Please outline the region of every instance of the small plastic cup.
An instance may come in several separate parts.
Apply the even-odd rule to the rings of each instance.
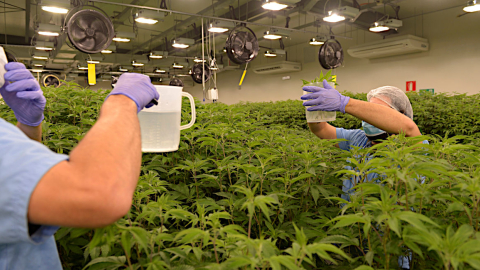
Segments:
[[[307,123],[315,123],[322,122],[335,121],[336,119],[336,112],[334,111],[307,111],[307,107],[308,108],[312,106],[307,106],[306,109],[306,117]],[[314,83],[311,83],[304,86],[316,86],[324,88],[323,87],[323,82],[318,82]],[[308,94],[310,92],[303,91],[304,94]],[[329,83],[332,84],[334,83]]]

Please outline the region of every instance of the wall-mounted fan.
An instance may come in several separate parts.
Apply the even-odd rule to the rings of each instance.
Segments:
[[[82,52],[92,54],[99,53],[110,45],[115,34],[113,24],[109,18],[104,13],[90,9],[86,9],[75,12],[69,19],[66,25],[66,30],[70,41],[75,48]]]
[[[209,67],[207,65],[200,63],[201,64],[196,64],[192,67],[191,72],[191,76],[194,82],[199,83],[197,84],[202,84],[202,75],[205,70],[204,77],[204,81],[206,82],[210,79],[211,75],[211,71]]]
[[[319,51],[318,56],[319,61],[322,67],[326,69],[333,69],[337,68],[341,66],[343,62],[344,56],[343,50],[341,44],[337,40],[333,39],[329,39],[322,45]]]
[[[174,79],[170,80],[169,85],[172,86],[178,86],[182,87],[184,86],[183,81],[178,78],[172,78]]]
[[[225,47],[227,54],[231,61],[237,64],[242,64],[247,63],[251,61],[257,56],[259,49],[259,45],[258,40],[254,32],[249,28],[245,26],[238,26],[232,30],[229,35],[226,42]]]
[[[61,82],[60,83],[60,79],[57,75],[49,73],[48,74],[44,74],[41,79],[41,84],[42,86],[47,87],[52,86],[56,88],[60,86]]]

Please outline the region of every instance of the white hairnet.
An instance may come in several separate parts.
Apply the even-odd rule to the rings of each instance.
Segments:
[[[413,120],[413,111],[412,106],[408,98],[404,92],[400,89],[396,87],[390,86],[384,86],[371,90],[367,95],[367,99],[370,103],[371,98],[375,97],[383,101],[396,110],[405,115]]]

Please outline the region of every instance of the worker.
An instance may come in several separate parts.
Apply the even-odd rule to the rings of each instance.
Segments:
[[[17,127],[0,118],[0,215],[2,223],[0,227],[0,269],[24,269],[53,270],[62,269],[53,235],[59,226],[89,228],[99,228],[113,223],[130,211],[133,194],[140,174],[141,156],[141,145],[140,128],[137,113],[142,109],[153,105],[151,101],[159,98],[159,94],[151,83],[149,77],[144,75],[128,73],[121,76],[115,88],[107,97],[101,108],[100,115],[96,123],[68,156],[54,153],[41,143],[41,124],[44,118],[43,111],[47,102],[38,83],[23,64],[13,62],[5,65],[6,72],[4,76],[6,83],[0,90],[3,100],[13,111],[18,121]]]
[[[420,130],[413,120],[413,110],[410,101],[403,91],[398,88],[391,86],[386,86],[371,90],[367,95],[368,102],[358,100],[342,95],[325,80],[323,82],[323,88],[315,86],[306,86],[302,88],[310,94],[302,95],[301,100],[308,100],[303,103],[304,106],[311,106],[307,111],[339,111],[343,113],[348,113],[362,120],[362,124],[363,130],[359,129],[346,129],[334,127],[326,122],[312,123],[308,123],[310,129],[318,138],[327,140],[338,139],[346,139],[335,145],[343,150],[350,151],[354,145],[356,147],[366,148],[370,147],[388,138],[390,135],[404,133],[406,137],[410,137],[421,136]],[[343,180],[342,194],[342,198],[349,201],[354,187],[361,178],[360,177]],[[400,267],[404,269],[409,269],[409,262],[406,257],[400,256],[398,262]],[[367,181],[380,178],[377,173],[371,173],[367,175]],[[426,140],[422,143],[429,144]]]

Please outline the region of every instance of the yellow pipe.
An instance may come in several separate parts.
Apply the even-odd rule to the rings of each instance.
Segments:
[[[245,77],[246,73],[247,70],[245,69],[242,76],[240,81],[239,86],[241,86]]]

